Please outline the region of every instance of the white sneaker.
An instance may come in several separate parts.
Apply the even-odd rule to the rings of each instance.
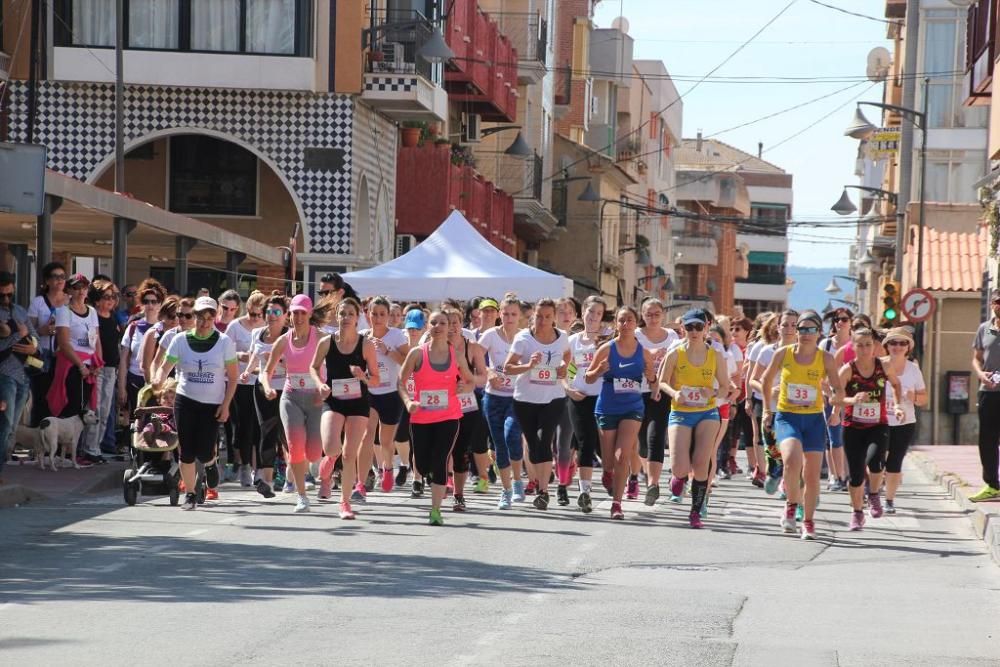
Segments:
[[[239,479],[241,486],[247,488],[253,486],[253,476],[250,465],[246,464],[239,467]]]
[[[300,495],[293,511],[295,513],[306,513],[310,511],[310,504],[308,498]]]

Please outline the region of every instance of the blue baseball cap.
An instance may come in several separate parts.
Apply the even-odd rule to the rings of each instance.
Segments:
[[[691,309],[684,313],[682,317],[682,325],[686,325],[696,323],[706,324],[706,320],[703,309]]]
[[[406,313],[404,327],[406,329],[424,329],[426,324],[426,319],[424,314],[421,310],[413,309]]]

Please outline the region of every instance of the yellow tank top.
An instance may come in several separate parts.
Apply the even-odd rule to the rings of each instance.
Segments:
[[[824,409],[821,384],[825,374],[824,351],[817,350],[812,363],[808,365],[799,364],[795,358],[796,345],[785,346],[781,372],[778,411],[799,414],[809,414],[822,413]]]
[[[716,359],[715,350],[709,347],[706,356],[706,361],[700,366],[693,365],[688,356],[687,343],[677,348],[678,356],[676,365],[673,374],[673,386],[681,391],[685,398],[687,405],[681,406],[675,401],[670,408],[679,412],[701,412],[714,409],[716,405],[714,384],[716,369]]]

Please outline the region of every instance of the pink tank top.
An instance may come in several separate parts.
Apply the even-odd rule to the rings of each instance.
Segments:
[[[316,387],[310,375],[310,368],[314,359],[319,340],[318,332],[311,326],[306,346],[299,348],[294,345],[293,340],[294,331],[290,330],[287,334],[287,344],[283,353],[286,370],[285,391],[295,390],[302,391],[316,391]],[[325,379],[325,368],[321,366],[320,371],[320,376]]]
[[[444,371],[438,371],[432,367],[429,357],[429,343],[421,346],[422,354],[421,368],[413,373],[414,389],[413,398],[420,403],[420,408],[409,417],[412,424],[428,424],[461,419],[462,415],[460,403],[457,396],[458,369],[455,361],[453,348],[449,352],[449,367]]]

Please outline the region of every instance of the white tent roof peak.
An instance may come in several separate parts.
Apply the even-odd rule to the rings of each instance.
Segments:
[[[408,300],[440,301],[447,298],[468,299],[477,296],[498,296],[508,291],[515,292],[521,299],[534,300],[547,297],[556,298],[572,294],[572,280],[525,264],[507,255],[493,245],[476,230],[459,211],[453,211],[445,221],[424,241],[402,256],[376,267],[343,275],[344,280],[363,296],[382,294],[395,299]]]

